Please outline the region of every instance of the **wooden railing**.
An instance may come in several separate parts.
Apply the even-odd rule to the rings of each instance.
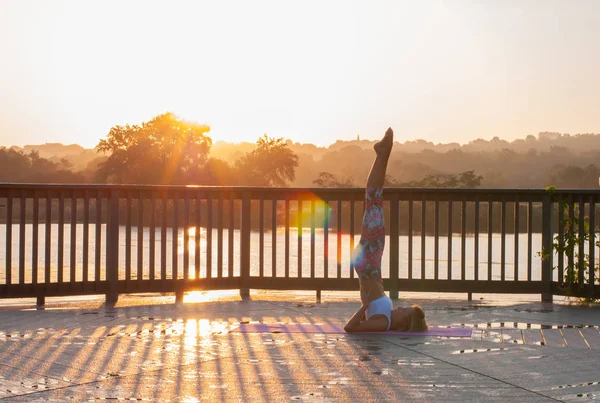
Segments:
[[[0,261],[0,298],[36,297],[40,306],[46,297],[105,293],[108,302],[114,303],[120,293],[174,292],[180,299],[184,291],[238,289],[246,296],[251,289],[316,290],[320,299],[320,290],[356,290],[358,286],[350,256],[360,234],[364,193],[362,189],[318,189],[89,185],[44,185],[0,184]],[[384,284],[394,299],[400,291],[485,293],[541,293],[543,301],[551,301],[554,294],[600,298],[598,275],[596,222],[598,191],[557,191],[533,190],[392,188],[384,190],[387,235],[383,266]],[[561,250],[565,231],[576,233],[582,241],[573,249]]]

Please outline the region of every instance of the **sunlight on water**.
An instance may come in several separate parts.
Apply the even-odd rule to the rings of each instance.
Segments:
[[[187,230],[188,241],[187,244],[187,251],[195,251],[196,247],[200,249],[206,249],[206,235],[207,233],[206,228],[201,227],[197,227],[199,229],[198,234],[198,240],[196,240],[196,227],[190,227]],[[177,251],[178,255],[182,255],[186,252],[185,237],[186,230],[184,229],[182,233],[178,234],[177,243]],[[192,261],[191,267],[189,271],[189,279],[196,279],[196,273],[194,265]],[[206,277],[206,274],[201,273],[199,277]],[[198,246],[195,245],[198,241]]]
[[[330,227],[329,223],[330,223],[332,217],[333,211],[330,207],[326,210],[326,214],[324,218],[324,228],[328,228]],[[318,208],[325,209],[328,205],[324,202],[320,200],[316,202],[316,208]]]
[[[196,234],[196,227],[189,227],[187,231],[189,236],[193,238]],[[205,238],[206,236],[206,229],[203,227],[198,227],[199,229],[199,234],[201,238]]]
[[[132,227],[128,236],[126,226],[119,226],[119,280],[126,280],[128,272],[131,280],[144,279],[185,279],[239,277],[241,273],[241,231],[235,228],[230,234],[229,228],[207,230],[203,227],[169,228],[163,233],[159,227],[151,235],[151,229]],[[360,234],[337,233],[333,227],[326,235],[323,228],[310,229],[311,203],[302,202],[304,228],[300,232],[291,219],[287,236],[285,226],[277,226],[274,233],[270,225],[265,225],[263,236],[256,230],[250,231],[250,276],[285,277],[287,264],[290,277],[324,277],[326,271],[329,277],[351,277],[351,247],[357,245]],[[70,242],[72,227],[68,224],[64,224],[62,267],[59,263],[59,252],[58,224],[51,225],[51,238],[46,245],[44,225],[40,223],[38,231],[37,282],[57,283],[61,274],[63,281],[104,281],[106,277],[106,225],[98,226],[100,238],[96,241],[96,226],[89,224],[89,243],[83,243],[83,224],[74,226],[75,245]],[[460,234],[438,238],[437,252],[434,236],[426,236],[424,240],[416,234],[411,239],[403,234],[398,239],[399,278],[409,278],[409,266],[412,262],[412,278],[434,278],[436,266],[440,279],[460,279],[464,264],[465,280],[474,279],[475,269],[475,239],[471,233],[462,242]],[[478,275],[480,280],[497,280],[501,278],[502,259],[501,251],[505,249],[506,280],[527,280],[527,273],[530,267],[532,281],[541,280],[541,259],[536,255],[541,246],[541,234],[533,233],[531,239],[531,254],[528,259],[528,236],[522,232],[516,240],[513,234],[506,234],[504,246],[501,235],[495,233],[490,237],[482,232],[478,239]],[[19,272],[19,225],[14,223],[12,230],[10,282],[17,284],[22,274],[27,285],[33,282],[33,253],[30,246],[33,236],[33,225],[25,224],[26,252],[22,262],[24,270]],[[0,258],[0,284],[6,284],[6,226],[0,223]],[[386,235],[381,274],[388,279],[390,260],[390,238]],[[212,300],[214,296],[200,293],[188,296],[185,301],[196,302]],[[45,258],[46,246],[50,249],[49,262]],[[556,269],[552,278],[559,278]],[[587,242],[583,252],[590,249]],[[488,249],[489,244],[493,245],[491,253]],[[87,247],[87,259],[83,256]],[[71,279],[73,265],[75,270]]]
[[[183,303],[194,303],[203,302],[216,301],[223,297],[231,297],[239,295],[239,290],[224,290],[220,291],[195,291],[189,292],[184,294]]]

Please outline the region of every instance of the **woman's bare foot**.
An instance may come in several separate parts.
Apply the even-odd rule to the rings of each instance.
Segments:
[[[393,145],[393,130],[390,128],[388,128],[383,138],[378,142],[374,146],[375,152],[379,155],[389,156]]]

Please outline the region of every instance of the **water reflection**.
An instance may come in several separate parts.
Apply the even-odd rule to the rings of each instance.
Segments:
[[[217,301],[222,300],[226,297],[235,297],[239,296],[239,290],[224,290],[220,291],[194,291],[188,292],[184,294],[183,303],[197,303],[202,302]]]
[[[240,232],[238,228],[230,232],[228,228],[208,230],[204,227],[169,228],[163,233],[161,228],[156,227],[153,234],[149,227],[138,228],[121,226],[119,230],[119,278],[125,279],[126,267],[131,269],[130,279],[135,280],[140,274],[144,279],[155,278],[185,278],[183,267],[187,267],[187,277],[192,279],[240,274]],[[358,235],[343,233],[338,234],[332,228],[326,238],[323,229],[291,228],[287,237],[283,226],[273,234],[270,229],[261,234],[257,231],[250,231],[250,269],[252,277],[258,275],[262,263],[265,276],[283,276],[287,261],[290,276],[310,277],[312,271],[311,262],[314,262],[314,275],[323,278],[326,271],[331,278],[337,276],[338,245],[342,277],[350,277],[351,245],[358,243]],[[58,245],[58,224],[51,224],[51,238],[46,246],[44,223],[38,226],[37,279],[41,282],[57,282],[59,270],[64,281],[94,281],[97,274],[104,280],[106,263],[106,225],[88,224],[89,242],[83,243],[84,225],[80,223],[73,227],[64,224],[64,245]],[[476,239],[471,235],[466,235],[463,252],[461,237],[457,233],[450,238],[440,238],[437,247],[434,237],[426,235],[423,249],[420,235],[409,238],[405,235],[399,236],[399,276],[408,279],[409,249],[412,255],[413,278],[420,279],[423,269],[426,278],[433,278],[436,265],[434,257],[438,256],[439,279],[461,278],[464,252],[465,279],[473,279],[475,270],[474,254]],[[515,279],[515,271],[519,280],[526,280],[530,264],[532,281],[541,279],[540,260],[533,257],[541,246],[541,234],[532,234],[532,258],[528,260],[528,237],[520,233],[517,242],[519,248],[517,269],[514,260],[515,235],[507,233],[505,241],[505,276],[507,280]],[[488,251],[488,234],[479,234],[478,279],[488,280],[488,260],[491,260],[491,280],[499,280],[501,276],[502,240],[498,233],[491,236],[492,252]],[[12,226],[12,251],[13,267],[18,266],[19,242],[19,225]],[[33,253],[25,254],[25,283],[32,282]],[[0,223],[0,257],[6,254],[6,226]],[[382,263],[382,275],[389,276],[389,254],[385,252]],[[32,245],[33,225],[25,224],[26,245]],[[49,265],[50,278],[46,279],[45,251],[48,245],[51,251]],[[18,282],[19,270],[12,270],[12,282]],[[71,279],[71,257],[74,257],[75,279]],[[62,268],[58,267],[59,246],[62,246]],[[0,271],[0,283],[6,282],[4,271]],[[76,244],[70,243],[72,229]],[[329,246],[325,251],[325,237]],[[100,236],[100,242],[96,238],[96,231]],[[557,280],[558,272],[552,273]],[[386,245],[391,243],[388,235]],[[85,262],[84,248],[87,252]],[[178,269],[173,273],[175,264]],[[96,271],[96,262],[100,267]]]

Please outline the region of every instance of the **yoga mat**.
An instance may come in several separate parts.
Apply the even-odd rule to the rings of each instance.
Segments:
[[[315,333],[342,334],[346,333],[342,326],[329,324],[262,324],[257,323],[253,324],[242,324],[235,328],[230,330],[230,332],[251,333]],[[405,332],[392,330],[384,332],[360,332],[355,334],[380,334],[406,336],[434,336],[457,337],[471,337],[472,332],[472,328],[460,328],[430,327],[428,331],[424,332]]]

